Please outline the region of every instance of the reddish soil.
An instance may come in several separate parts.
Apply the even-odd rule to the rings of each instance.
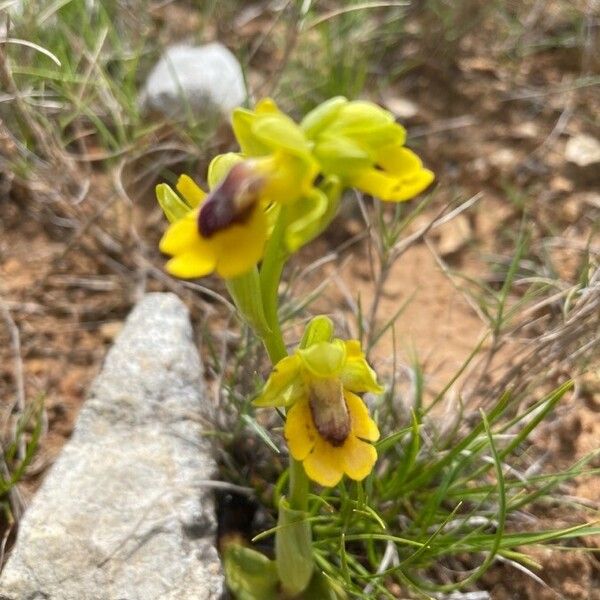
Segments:
[[[371,356],[379,370],[390,370],[395,349],[398,363],[409,363],[414,352],[425,362],[429,387],[439,389],[457,371],[486,328],[460,277],[442,272],[432,247],[453,271],[494,281],[489,255],[511,255],[525,206],[538,256],[544,239],[560,240],[548,250],[555,272],[566,285],[574,283],[582,248],[590,239],[596,262],[600,254],[599,240],[591,235],[600,213],[598,175],[565,162],[564,149],[568,138],[584,131],[600,138],[600,98],[596,88],[575,86],[577,79],[590,72],[576,49],[559,47],[515,57],[488,43],[495,24],[485,21],[481,29],[464,37],[446,66],[435,65],[436,56],[423,60],[399,82],[371,98],[396,107],[399,99],[412,101],[417,113],[404,121],[413,137],[411,143],[437,175],[438,195],[428,216],[432,216],[448,199],[482,193],[482,199],[455,222],[446,225],[428,236],[429,244],[416,242],[393,267],[380,301],[379,323],[390,317],[405,300],[412,298],[396,324],[394,350],[391,334],[386,334]],[[15,360],[22,360],[27,400],[44,397],[46,421],[40,449],[20,488],[27,502],[69,436],[87,389],[123,319],[142,290],[174,288],[159,275],[162,261],[154,249],[161,227],[155,208],[144,225],[110,227],[110,220],[119,221],[123,209],[107,210],[101,226],[121,244],[110,253],[89,231],[75,237],[39,212],[34,195],[13,190],[11,196],[0,196],[0,295],[20,331],[21,357],[15,357],[4,322],[0,320],[0,396],[4,404],[1,418],[11,420],[7,410],[15,395]],[[539,573],[547,588],[507,564],[494,569],[484,580],[494,600],[548,600],[562,597],[571,600],[600,599],[600,564],[592,553],[536,550],[534,556],[544,568]],[[589,372],[579,380],[579,393],[558,409],[558,415],[542,427],[534,442],[549,452],[546,465],[561,467],[597,448],[600,437],[600,381]],[[297,289],[311,289],[329,276],[332,280],[316,307],[334,314],[338,323],[357,334],[349,305],[359,296],[366,307],[371,299],[372,282],[369,256],[363,242],[351,260],[347,253],[304,279]],[[347,226],[303,253],[297,265],[323,255],[333,248],[331,239],[347,239],[364,227],[354,213]],[[425,26],[416,14],[410,39],[387,62],[406,61],[424,49],[415,45]],[[220,312],[218,306],[178,288],[192,307],[196,323]],[[575,483],[568,493],[597,504],[600,498],[600,477]],[[548,15],[539,17],[538,32],[549,34],[564,25],[560,11],[554,20]],[[107,197],[91,189],[81,213],[90,215]],[[130,230],[140,236],[143,251],[131,252]],[[254,66],[249,79],[261,82],[267,76]],[[249,25],[243,33],[251,41],[260,33]],[[589,540],[588,546],[598,548],[598,540]],[[145,212],[153,199],[145,198]],[[418,221],[412,232],[426,221]]]

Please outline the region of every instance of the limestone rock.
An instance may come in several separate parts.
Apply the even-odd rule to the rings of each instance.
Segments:
[[[48,599],[61,600],[204,600],[220,598],[224,590],[221,568],[214,542],[216,524],[212,497],[201,481],[214,477],[215,465],[208,442],[202,434],[208,412],[202,403],[203,391],[199,358],[192,340],[191,328],[186,307],[172,294],[148,294],[134,309],[112,348],[80,414],[74,432],[21,521],[17,542],[0,578],[0,600]]]
[[[207,116],[216,110],[226,114],[246,100],[247,92],[241,67],[237,59],[226,47],[218,42],[200,46],[175,45],[168,48],[150,73],[141,96],[141,103],[146,108],[174,118],[182,118],[191,110],[194,115]]]

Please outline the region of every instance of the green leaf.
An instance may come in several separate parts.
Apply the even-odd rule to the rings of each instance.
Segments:
[[[319,571],[313,576],[308,587],[301,596],[301,600],[344,600],[347,598],[347,594],[339,584]]]
[[[283,589],[289,596],[294,597],[306,590],[311,580],[314,569],[314,562],[312,554],[312,539],[311,528],[305,512],[291,509],[286,499],[282,498],[279,504],[279,516],[275,542],[276,562],[277,570]]]
[[[275,562],[253,549],[236,544],[230,544],[226,549],[223,556],[225,577],[229,588],[237,600],[278,600],[278,577]]]
[[[243,421],[247,423],[257,434],[275,453],[279,454],[280,452],[276,445],[270,437],[267,431],[253,418],[247,414],[243,414],[241,417]]]

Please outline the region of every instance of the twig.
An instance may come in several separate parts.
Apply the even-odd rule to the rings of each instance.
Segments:
[[[439,212],[437,216],[428,224],[416,232],[405,238],[399,243],[394,246],[393,251],[394,261],[409,248],[414,243],[424,238],[428,232],[441,226],[453,219],[466,210],[467,210],[477,202],[483,198],[483,192],[479,192],[444,216],[444,214],[452,202],[448,202]]]

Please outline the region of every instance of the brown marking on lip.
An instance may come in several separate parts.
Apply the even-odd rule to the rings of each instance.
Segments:
[[[349,436],[351,428],[350,417],[343,393],[342,383],[337,378],[325,379],[319,380],[312,380],[309,385],[309,404],[314,424],[320,435],[335,447],[341,446]]]
[[[264,178],[259,174],[246,162],[235,164],[223,180],[208,196],[202,205],[198,217],[198,231],[205,238],[209,238],[219,231],[223,230],[235,223],[244,223],[248,221],[259,198],[260,192],[264,184]]]

